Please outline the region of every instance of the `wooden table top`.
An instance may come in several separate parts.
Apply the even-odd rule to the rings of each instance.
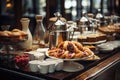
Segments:
[[[94,76],[103,70],[107,68],[117,61],[120,60],[120,52],[118,52],[118,53],[101,62],[95,66],[90,69],[86,71],[74,78],[71,80],[86,80]]]

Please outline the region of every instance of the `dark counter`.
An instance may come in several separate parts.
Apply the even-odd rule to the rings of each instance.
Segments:
[[[91,78],[91,75],[87,73],[86,72],[92,69],[96,69],[97,67],[100,69],[102,69],[103,66],[105,67],[107,64],[102,66],[102,67],[97,66],[101,64],[108,63],[103,61],[107,61],[106,60],[110,63],[108,60],[113,57],[113,59],[116,59],[112,56],[118,55],[115,57],[119,57],[120,55],[120,53],[117,52],[119,52],[119,48],[116,49],[108,53],[104,53],[100,52],[97,54],[95,55],[97,55],[101,58],[100,60],[92,61],[76,61],[79,63],[83,65],[84,67],[84,69],[80,71],[76,72],[71,72],[57,71],[53,73],[44,75],[36,72],[37,73],[31,72],[26,68],[27,69],[18,69],[13,66],[7,65],[0,64],[0,79],[3,80],[71,80],[71,79],[75,80],[73,79],[78,80],[84,80],[83,77],[88,77],[90,75]],[[111,61],[110,59],[111,63],[114,61],[116,62],[116,60]],[[93,70],[94,73],[92,74],[96,73],[94,71],[96,70]],[[100,73],[99,71],[97,74]],[[109,64],[112,65],[114,64]],[[94,68],[95,66],[96,68]],[[88,76],[85,76],[86,75]]]

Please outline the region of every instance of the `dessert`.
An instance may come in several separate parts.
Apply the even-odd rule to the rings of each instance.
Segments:
[[[85,57],[87,57],[93,54],[93,53],[89,48],[85,47],[82,47],[84,46],[80,43],[75,41],[65,41],[63,42],[62,42],[55,47],[56,48],[50,48],[52,49],[48,50],[48,55],[54,57],[64,59],[79,59]]]
[[[106,34],[113,33],[120,33],[120,27],[119,26],[109,25],[107,26],[99,27],[98,30],[104,33],[108,33]]]
[[[100,40],[98,41],[104,40],[108,39],[107,38],[106,34],[100,33],[99,34],[98,40]]]
[[[80,42],[87,42],[87,36],[83,36],[81,35],[78,40]]]
[[[95,42],[99,41],[99,35],[97,34],[90,34],[87,36],[88,42]]]
[[[79,42],[96,42],[104,40],[106,40],[106,34],[100,33],[93,33],[95,34],[91,33],[90,34],[84,35],[79,36],[78,39]]]
[[[26,68],[24,67],[28,64],[29,58],[30,57],[26,54],[21,56],[20,55],[16,56],[14,60],[15,60],[15,63],[17,67],[22,68]]]
[[[28,37],[27,33],[25,33],[25,32],[18,29],[14,29],[11,31],[5,31],[7,30],[3,31],[0,31],[0,40],[3,41],[8,40],[15,41],[27,39]]]

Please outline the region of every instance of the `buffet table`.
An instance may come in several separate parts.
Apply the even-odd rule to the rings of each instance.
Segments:
[[[119,48],[117,48],[113,50],[113,51],[105,53],[101,52],[97,53],[96,56],[97,54],[100,58],[99,60],[91,61],[76,61],[79,63],[83,65],[84,67],[84,69],[80,71],[74,72],[73,72],[57,71],[53,73],[45,74],[46,75],[35,72],[30,72],[29,69],[25,68],[26,69],[19,69],[15,68],[14,64],[13,67],[10,63],[9,65],[0,64],[0,79],[5,79],[14,80],[18,79],[16,80],[34,80],[32,79],[37,80],[88,80],[99,75],[101,73],[108,69],[112,66],[113,66],[117,63],[120,62],[120,52]],[[7,79],[6,76],[6,72],[7,74]]]
[[[114,55],[101,62],[95,66],[88,70],[79,75],[72,80],[94,80],[92,79],[97,80],[101,80],[99,77],[102,77],[102,80],[118,80],[119,79],[115,78],[119,76],[115,76],[119,74],[110,73],[108,73],[106,71],[112,69],[110,68],[114,67],[114,73],[116,69],[117,70],[120,65],[119,66],[120,60],[119,56],[120,58],[120,52],[119,52]],[[111,75],[109,74],[113,74],[112,75],[108,77],[108,74]],[[115,67],[116,66],[118,67]],[[120,70],[119,71],[120,73]]]

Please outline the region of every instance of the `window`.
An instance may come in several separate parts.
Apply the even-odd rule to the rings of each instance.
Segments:
[[[32,16],[30,17],[37,15],[35,14],[40,14],[44,16],[46,16],[46,9],[45,11],[46,4],[46,0],[23,0],[22,2],[23,12],[23,16]]]

